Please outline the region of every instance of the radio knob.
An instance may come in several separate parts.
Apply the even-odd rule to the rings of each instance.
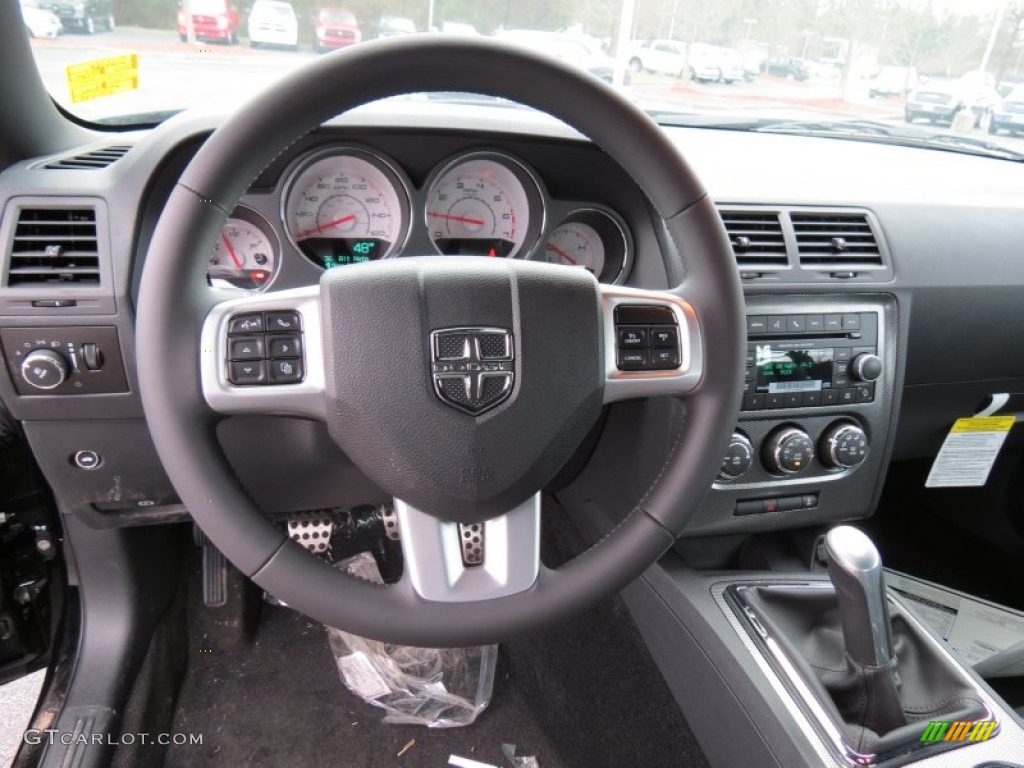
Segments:
[[[736,479],[750,469],[753,459],[753,447],[749,439],[743,434],[737,432],[732,435],[727,452],[719,473],[720,479]]]
[[[847,422],[837,422],[829,427],[821,437],[820,454],[822,463],[832,469],[848,469],[857,466],[863,462],[867,455],[869,444],[866,432],[858,425]]]
[[[796,427],[783,427],[770,435],[763,446],[762,459],[768,471],[774,474],[795,474],[805,469],[813,461],[815,454],[815,449],[813,441],[805,431]]]
[[[853,378],[859,381],[869,382],[877,380],[883,372],[882,360],[876,355],[868,353],[863,353],[854,358],[850,366],[850,371]]]
[[[20,370],[21,375],[25,382],[36,389],[45,390],[51,390],[61,385],[67,378],[70,372],[69,366],[65,358],[60,353],[47,349],[37,349],[29,352],[21,363]]]

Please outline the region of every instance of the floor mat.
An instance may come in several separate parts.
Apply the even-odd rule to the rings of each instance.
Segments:
[[[705,765],[703,756],[636,635],[619,602],[604,605],[550,633],[501,645],[492,705],[470,727],[440,730],[381,724],[382,711],[355,698],[340,683],[323,628],[286,608],[266,607],[254,643],[234,655],[194,642],[172,732],[202,734],[202,745],[171,746],[165,764],[174,767],[223,766],[342,766],[350,768],[385,766],[445,767],[451,754],[506,767],[500,745],[514,742],[520,755],[535,755],[542,768],[607,768]]]

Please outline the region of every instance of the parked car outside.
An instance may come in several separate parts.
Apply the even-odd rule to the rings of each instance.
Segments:
[[[1003,129],[1011,134],[1024,134],[1024,86],[1018,86],[1007,96],[995,105],[993,109],[989,126],[989,132],[994,135]]]
[[[635,43],[628,60],[629,66],[632,72],[646,71],[680,77],[685,74],[686,68],[685,43],[673,40],[663,39],[652,39]]]
[[[767,60],[765,64],[765,72],[777,76],[800,81],[805,81],[809,79],[811,75],[811,69],[808,62],[804,59],[791,57],[778,57]]]
[[[256,0],[249,14],[248,29],[250,44],[253,48],[265,46],[289,48],[296,51],[298,47],[298,22],[294,9],[290,3],[279,0]]]
[[[62,26],[59,18],[50,11],[42,9],[33,5],[22,3],[21,7],[22,17],[29,36],[33,38],[56,38],[62,31]]]
[[[885,98],[899,96],[904,96],[919,83],[919,76],[915,67],[883,66],[871,79],[869,86],[869,98]]]
[[[495,38],[542,51],[559,59],[587,71],[608,83],[612,83],[615,66],[615,60],[602,50],[600,43],[596,39],[585,36],[562,33],[532,30],[501,30],[495,33]],[[630,84],[630,72],[626,71],[625,84]]]
[[[116,25],[114,15],[113,0],[62,0],[58,2],[51,2],[47,0],[42,0],[38,4],[39,8],[54,13],[59,19],[64,30],[78,32],[91,35],[101,30],[113,31]]]
[[[701,43],[695,43],[689,46],[686,75],[689,79],[699,82],[716,82],[721,80],[723,76],[722,71],[723,63],[719,47]]]
[[[408,17],[386,16],[382,16],[377,24],[376,37],[381,38],[407,34],[412,34],[418,31],[414,21]]]
[[[730,84],[746,80],[746,69],[743,58],[738,52],[730,48],[720,47],[713,52],[718,58],[720,74],[719,77],[720,81]]]
[[[970,71],[955,80],[944,81],[936,80],[911,92],[908,96],[905,108],[905,121],[911,123],[920,118],[935,122],[951,125],[958,112],[964,109],[970,109],[974,114],[974,125],[980,127],[992,112],[1000,99],[995,87],[995,78],[990,72]]]
[[[326,7],[317,10],[314,16],[314,51],[321,52],[350,46],[362,40],[362,33],[355,15],[352,11],[344,8]]]
[[[476,36],[480,34],[474,25],[465,22],[449,21],[443,21],[438,31],[443,34],[449,35]]]
[[[188,16],[191,15],[194,38],[202,41],[218,41],[231,45],[237,44],[239,40],[240,14],[236,6],[228,0],[188,0],[179,5],[177,24],[179,37],[183,43],[188,40]]]

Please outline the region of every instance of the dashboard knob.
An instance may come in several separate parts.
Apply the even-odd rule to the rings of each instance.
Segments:
[[[740,477],[751,467],[753,460],[753,447],[749,439],[739,432],[734,432],[718,476],[722,479],[734,479]]]
[[[70,370],[67,360],[59,353],[49,349],[37,349],[29,352],[21,363],[20,370],[21,375],[26,383],[37,389],[44,390],[51,390],[61,385],[68,377]]]
[[[814,443],[808,434],[802,429],[790,426],[781,428],[769,435],[764,445],[762,459],[768,471],[774,474],[795,474],[805,469],[813,461],[815,454]]]
[[[822,436],[820,446],[820,455],[822,463],[829,468],[838,469],[846,469],[854,467],[862,463],[867,456],[869,441],[866,433],[859,425],[848,422],[837,422],[829,427]]]
[[[850,371],[853,378],[859,381],[869,382],[877,380],[880,376],[883,370],[882,361],[876,354],[865,353],[856,356],[853,360],[850,366]]]

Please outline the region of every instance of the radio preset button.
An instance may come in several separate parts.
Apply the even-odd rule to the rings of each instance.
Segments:
[[[776,409],[785,407],[784,396],[780,393],[770,393],[765,396],[765,406],[769,409]]]
[[[748,394],[743,396],[742,407],[743,410],[762,410],[765,406],[765,395],[761,394]]]
[[[789,408],[800,407],[802,406],[803,402],[802,392],[790,392],[783,394],[785,407]]]
[[[839,403],[839,394],[840,390],[834,389],[824,389],[822,392],[822,396],[821,400],[823,406],[832,405]]]
[[[803,392],[803,405],[813,407],[819,406],[821,403],[822,395],[821,391],[816,391]]]

